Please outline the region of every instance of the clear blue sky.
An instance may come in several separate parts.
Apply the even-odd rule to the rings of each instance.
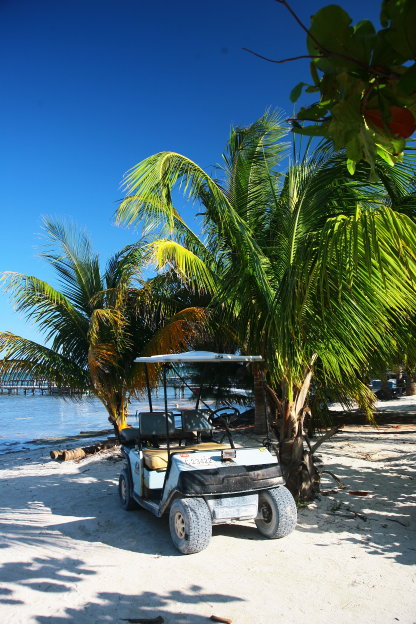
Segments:
[[[218,162],[232,125],[249,125],[269,107],[292,113],[289,92],[298,81],[309,79],[307,60],[274,66],[242,51],[243,46],[275,59],[305,54],[305,35],[283,6],[271,0],[33,0],[0,0],[0,204],[1,224],[0,271],[13,270],[51,281],[52,275],[46,264],[38,257],[42,215],[71,219],[87,230],[103,261],[116,251],[136,239],[135,233],[112,225],[114,211],[122,194],[120,187],[123,173],[146,156],[165,149],[185,154],[209,171]],[[5,296],[0,294],[0,330],[9,330],[31,339],[42,340],[36,330],[14,312]],[[368,17],[378,24],[379,0],[345,0],[341,3],[355,21]],[[329,2],[320,0],[292,0],[291,5],[307,25],[311,14]]]

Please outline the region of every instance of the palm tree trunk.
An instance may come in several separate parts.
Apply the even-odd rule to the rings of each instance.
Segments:
[[[413,376],[409,373],[407,373],[406,382],[406,395],[408,396],[412,396],[416,395],[416,380],[414,376]]]
[[[383,400],[388,400],[392,399],[392,393],[391,388],[388,382],[388,378],[386,373],[381,374],[381,380],[382,382],[380,391],[377,394],[378,398],[382,399]]]
[[[304,441],[302,429],[303,418],[299,423],[299,427],[295,437],[280,441],[280,463],[282,471],[286,481],[286,486],[291,492],[295,499],[303,501],[314,499],[319,490],[320,476],[314,464],[312,453],[304,448]]]
[[[311,411],[306,404],[306,400],[312,376],[312,368],[307,372],[302,388],[298,389],[283,387],[283,396],[290,396],[291,400],[287,398],[282,401],[282,407],[279,448],[280,464],[286,481],[286,485],[296,500],[312,500],[319,490],[320,477],[313,461],[313,455],[311,451],[304,448],[304,440],[306,436],[303,430],[305,415]]]
[[[118,396],[113,396],[106,398],[100,395],[96,395],[100,398],[108,413],[108,420],[114,428],[116,438],[120,443],[120,431],[127,427],[127,413],[125,399]]]

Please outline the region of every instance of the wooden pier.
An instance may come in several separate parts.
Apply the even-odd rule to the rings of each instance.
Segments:
[[[29,394],[35,395],[36,394],[62,395],[83,394],[79,392],[75,391],[68,387],[59,387],[54,383],[44,379],[0,379],[0,394],[16,394],[23,393],[24,395]]]
[[[23,393],[25,395],[29,394],[54,395],[74,395],[89,394],[88,390],[84,392],[75,391],[68,387],[59,387],[54,383],[48,380],[42,379],[5,379],[0,378],[0,395],[6,394],[10,395]],[[172,377],[167,379],[167,386],[174,388],[174,396],[178,398],[185,398],[186,383],[178,377]],[[196,396],[200,388],[192,384],[188,384],[188,389]]]

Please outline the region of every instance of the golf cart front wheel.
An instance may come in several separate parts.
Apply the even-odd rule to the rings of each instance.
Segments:
[[[199,552],[208,547],[211,538],[212,530],[211,515],[208,506],[202,498],[189,498],[185,499],[176,499],[172,504],[169,517],[170,531],[172,540],[177,549],[183,554],[191,554]]]
[[[122,508],[128,511],[132,510],[137,508],[137,504],[132,496],[132,488],[130,476],[127,470],[124,468],[120,474],[119,481],[119,491],[120,501]]]
[[[259,513],[258,517],[255,521],[259,532],[266,537],[272,539],[285,537],[292,532],[295,528],[297,520],[297,511],[295,502],[290,492],[283,485],[281,487],[263,491],[259,493]]]

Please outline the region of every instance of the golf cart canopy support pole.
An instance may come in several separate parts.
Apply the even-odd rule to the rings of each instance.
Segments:
[[[266,432],[266,437],[267,443],[271,443],[270,432],[270,428],[268,419],[267,414],[267,404],[266,383],[266,379],[264,369],[262,366],[260,370],[261,372],[262,388],[263,392],[264,412],[264,416]]]
[[[172,364],[172,369],[178,377],[183,384],[187,387],[189,391],[190,391],[192,395],[194,392],[191,387],[181,375],[177,368]],[[213,412],[212,408],[202,399],[200,399],[201,393],[197,394],[197,399],[195,409],[198,409],[200,400],[210,412]],[[202,385],[201,387],[201,392],[202,390]]]
[[[168,413],[167,394],[167,384],[166,373],[168,365],[166,363],[163,367],[163,376],[164,396],[165,418],[166,424],[167,446],[167,453],[169,459],[170,454],[170,450],[169,427]]]
[[[134,361],[138,363],[143,363],[164,364],[163,369],[164,400],[165,406],[167,445],[168,457],[170,454],[169,424],[168,419],[167,392],[166,365],[176,363],[195,363],[210,362],[214,363],[231,362],[245,362],[247,363],[262,362],[263,358],[259,355],[242,355],[218,353],[203,351],[190,351],[183,353],[160,354],[155,356],[137,357]],[[206,405],[203,399],[202,402]]]
[[[147,391],[148,395],[149,409],[150,412],[153,412],[152,404],[151,391],[149,377],[148,365],[145,362],[144,366],[145,368],[145,372]]]

